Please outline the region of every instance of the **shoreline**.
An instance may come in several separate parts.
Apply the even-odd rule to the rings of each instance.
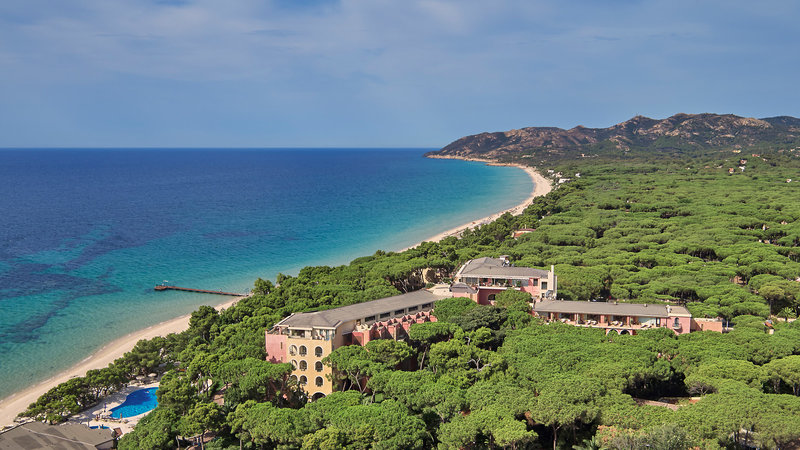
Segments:
[[[438,242],[450,236],[459,236],[465,231],[494,221],[507,212],[515,216],[521,214],[533,201],[537,197],[547,195],[552,189],[552,183],[539,173],[535,168],[519,164],[505,163],[500,163],[487,159],[454,157],[446,156],[429,156],[429,158],[440,159],[453,159],[479,162],[483,162],[491,166],[499,166],[516,167],[526,172],[534,184],[534,188],[528,197],[522,203],[507,209],[479,219],[454,227],[430,237],[411,246],[402,249],[397,252],[402,252],[416,247],[420,245],[424,242]]]
[[[139,340],[180,332],[188,329],[190,314],[188,314],[129,333],[106,344],[86,358],[53,376],[30,387],[14,393],[7,397],[0,399],[0,428],[6,425],[14,425],[14,418],[46,392],[57,385],[77,376],[84,376],[88,370],[103,368],[132,349]],[[491,165],[516,167],[525,171],[534,183],[534,187],[528,198],[516,206],[444,231],[414,245],[399,251],[404,251],[415,247],[424,242],[437,242],[449,236],[457,236],[467,229],[476,227],[495,220],[506,212],[518,216],[536,197],[548,194],[552,189],[551,183],[532,167],[515,164],[505,164],[483,159],[443,157],[431,157],[442,159],[455,159],[482,162]],[[228,308],[244,297],[237,297],[231,300],[214,305],[214,309],[220,310]]]
[[[133,348],[139,340],[152,338],[158,336],[165,336],[171,333],[178,333],[189,328],[190,313],[179,317],[156,324],[143,329],[132,332],[108,343],[78,363],[54,376],[0,400],[0,430],[3,426],[15,424],[14,419],[32,403],[49,390],[58,385],[75,377],[84,376],[88,370],[104,368]],[[219,311],[229,308],[244,297],[238,297],[213,306]]]

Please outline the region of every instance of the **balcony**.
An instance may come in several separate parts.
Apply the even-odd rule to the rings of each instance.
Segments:
[[[610,329],[627,330],[632,331],[658,328],[659,326],[648,323],[631,323],[626,325],[623,321],[602,322],[597,320],[576,320],[564,318],[560,318],[560,319],[546,320],[547,323],[557,321],[569,325],[594,328]]]

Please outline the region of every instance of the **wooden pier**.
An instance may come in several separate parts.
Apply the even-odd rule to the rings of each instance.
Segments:
[[[245,296],[245,294],[235,293],[220,291],[209,290],[189,288],[174,286],[165,285],[156,285],[154,289],[157,291],[172,290],[184,291],[200,293],[220,295],[234,296],[241,297]]]

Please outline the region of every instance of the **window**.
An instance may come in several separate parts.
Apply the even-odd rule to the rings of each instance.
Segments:
[[[316,377],[315,382],[316,386],[319,387],[323,386],[324,382],[324,379],[321,377]]]
[[[297,348],[295,345],[291,345],[289,348],[289,353],[292,357],[293,356],[297,354]]]
[[[291,381],[297,383],[298,381],[298,377],[295,375],[291,375],[290,378]]]
[[[323,363],[319,361],[318,360],[315,364],[315,369],[317,372],[321,372],[323,369]]]
[[[489,294],[487,298],[487,300],[491,301],[495,301],[496,297],[496,294]]]
[[[304,371],[308,369],[308,366],[306,361],[305,360],[301,360],[299,364],[299,369],[302,371]]]
[[[535,278],[531,280],[533,281],[532,282],[531,285],[534,286],[538,286],[539,279]]]
[[[410,307],[407,309],[409,313],[410,312],[416,311],[418,310],[418,306],[412,306],[414,307]]]
[[[302,385],[306,385],[307,383],[307,377],[305,376],[300,376],[299,381],[300,384]]]
[[[431,303],[427,303],[420,306],[424,309],[430,308],[434,305]]]
[[[380,318],[383,319],[387,318],[392,314],[387,312],[388,313],[384,313],[380,314]]]
[[[374,315],[372,316],[365,317],[364,321],[366,322],[370,322],[375,320],[375,316]]]
[[[296,360],[292,360],[291,363],[293,367],[294,370],[297,370],[298,367],[297,362]]]
[[[394,314],[397,315],[403,315],[405,312],[405,310],[403,309],[399,310],[394,311]]]
[[[315,349],[315,355],[316,357],[320,357],[323,355],[323,351],[322,347],[318,346]]]
[[[541,290],[546,291],[548,288],[548,283],[546,281],[542,281],[541,284]]]
[[[306,346],[302,345],[299,348],[299,355],[302,356],[306,356],[307,354],[307,350]]]

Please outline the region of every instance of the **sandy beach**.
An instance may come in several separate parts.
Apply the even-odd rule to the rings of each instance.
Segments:
[[[0,400],[0,427],[11,424],[16,416],[23,411],[40,396],[53,387],[76,376],[84,376],[88,370],[101,368],[105,367],[128,351],[132,349],[139,340],[181,332],[188,328],[190,315],[186,315],[164,322],[129,334],[106,345],[89,357],[79,363],[55,376],[27,389]],[[499,164],[486,160],[472,160],[494,165],[506,165],[518,167],[526,172],[535,184],[534,189],[525,201],[509,209],[470,222],[435,235],[424,241],[437,242],[447,237],[460,235],[464,230],[482,225],[491,222],[507,212],[518,216],[532,202],[535,197],[545,195],[552,189],[551,183],[533,168],[521,165]],[[229,308],[241,297],[214,306],[217,310]]]
[[[419,245],[423,242],[438,242],[450,236],[460,236],[465,230],[470,229],[492,222],[507,212],[513,215],[518,215],[522,213],[526,207],[530,205],[536,197],[545,195],[552,190],[552,185],[550,181],[543,176],[532,167],[515,164],[501,164],[490,160],[466,158],[432,157],[443,159],[462,159],[471,161],[484,162],[490,165],[518,167],[526,172],[532,180],[534,184],[534,188],[529,197],[525,199],[522,203],[506,210],[493,214],[447,230],[409,247],[405,248],[399,251],[404,251],[415,247]]]
[[[171,333],[177,333],[188,329],[190,315],[185,315],[129,334],[109,343],[81,362],[55,376],[27,389],[0,400],[0,427],[13,424],[14,418],[42,395],[50,389],[76,376],[84,376],[88,370],[103,368],[132,349],[139,340],[152,338],[158,336],[165,336]],[[227,309],[243,297],[238,297],[215,306],[216,310]]]

